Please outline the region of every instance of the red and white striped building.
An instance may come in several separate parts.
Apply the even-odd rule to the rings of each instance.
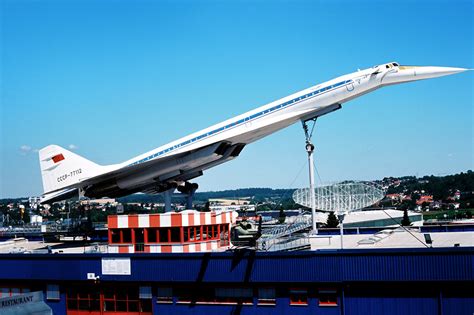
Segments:
[[[231,224],[235,222],[238,214],[232,211],[220,212],[213,211],[209,212],[200,212],[193,210],[187,210],[177,213],[121,215],[108,215],[108,227],[109,253],[135,253],[139,252],[152,253],[181,253],[210,251],[230,247],[230,232]]]

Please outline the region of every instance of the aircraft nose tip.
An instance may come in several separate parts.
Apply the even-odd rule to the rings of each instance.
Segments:
[[[428,77],[437,77],[449,75],[463,72],[468,70],[470,70],[465,68],[449,67],[445,67],[430,66],[426,67],[416,67],[415,70],[416,75],[424,75]]]
[[[441,77],[455,74],[467,71],[472,69],[470,69],[455,67],[424,66],[423,66],[399,66],[398,71],[389,73],[384,77],[382,79],[383,84],[390,84],[408,82],[426,79]]]

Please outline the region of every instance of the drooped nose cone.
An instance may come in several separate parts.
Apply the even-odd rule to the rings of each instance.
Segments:
[[[422,79],[428,78],[432,78],[444,76],[458,73],[463,72],[469,70],[464,68],[444,67],[426,66],[424,67],[414,67],[414,76],[417,77],[424,78]]]
[[[463,68],[447,67],[425,66],[399,66],[398,69],[394,69],[394,71],[388,72],[381,80],[381,84],[393,84],[413,81],[433,78],[445,76],[467,71],[468,69]]]

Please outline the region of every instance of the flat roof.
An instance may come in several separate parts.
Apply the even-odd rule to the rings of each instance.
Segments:
[[[426,244],[424,234],[430,234],[432,241],[432,247],[437,248],[442,248],[458,246],[461,247],[474,247],[474,232],[447,232],[421,233],[415,229],[404,230],[399,228],[394,230],[387,230],[373,234],[355,234],[343,236],[344,249],[372,249],[395,248],[421,248],[430,247],[430,245]],[[340,235],[324,235],[310,238],[311,250],[339,249],[341,239]]]
[[[378,233],[372,234],[349,234],[343,236],[344,249],[385,249],[408,248],[421,248],[430,247],[430,245],[426,244],[424,234],[430,234],[433,248],[449,248],[457,246],[462,247],[474,247],[474,232],[470,231],[460,232],[438,232],[426,233],[420,232],[415,227],[407,230],[400,229],[388,229]],[[47,254],[49,249],[54,253],[62,254],[108,253],[108,247],[106,243],[84,243],[79,241],[75,242],[53,242],[29,241],[22,238],[0,242],[0,254],[14,254],[26,252],[30,254]],[[329,250],[340,249],[340,235],[319,235],[310,238],[311,250]],[[221,248],[213,251],[218,253],[226,250]]]

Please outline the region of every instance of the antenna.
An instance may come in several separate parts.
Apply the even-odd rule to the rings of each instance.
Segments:
[[[293,199],[296,203],[306,207],[312,207],[312,200],[311,195],[315,194],[315,199],[314,204],[318,210],[329,212],[335,212],[338,217],[340,223],[341,245],[341,250],[343,247],[343,223],[344,217],[347,213],[367,207],[383,199],[384,192],[373,184],[358,182],[344,182],[338,184],[316,187],[313,192],[307,188],[298,189],[293,194]]]

